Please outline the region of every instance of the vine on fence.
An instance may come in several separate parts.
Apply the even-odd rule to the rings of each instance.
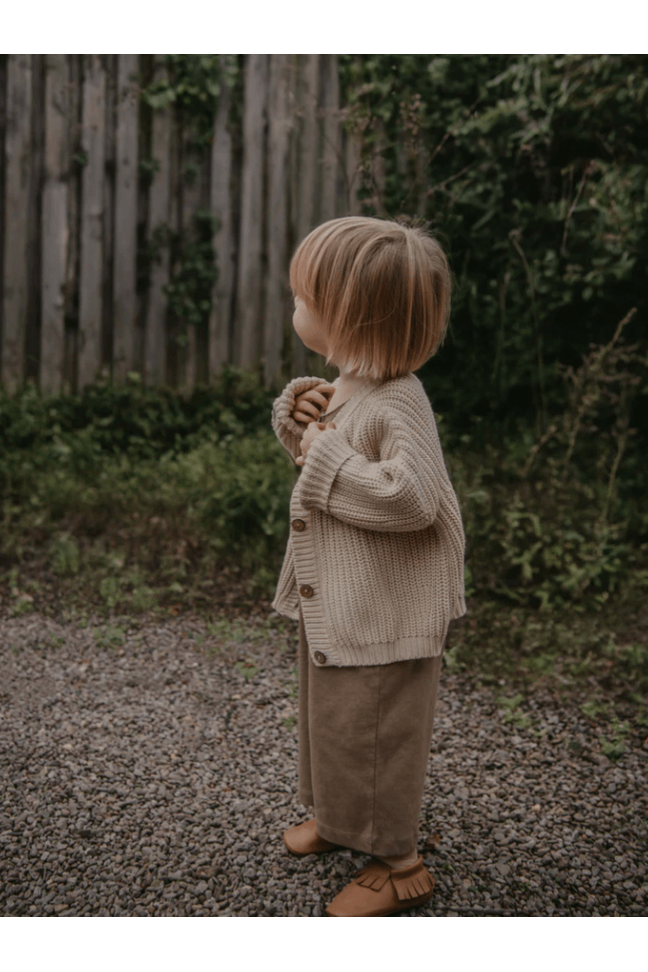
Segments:
[[[138,256],[138,288],[147,290],[153,264],[158,260],[163,248],[168,247],[170,256],[170,281],[164,288],[170,310],[178,322],[180,329],[174,340],[181,347],[188,343],[188,328],[204,326],[208,320],[212,309],[215,283],[218,276],[213,240],[219,222],[208,210],[199,209],[192,215],[192,225],[189,232],[172,231],[167,223],[157,227],[150,241],[146,239],[145,227],[141,228]],[[182,129],[188,136],[186,146],[190,158],[182,175],[186,185],[192,185],[201,170],[195,157],[204,153],[214,136],[214,126],[222,84],[235,89],[241,82],[237,55],[224,55],[224,65],[219,54],[207,55],[163,55],[169,76],[148,82],[140,92],[141,101],[154,112],[172,105],[177,109]],[[140,161],[140,178],[145,186],[149,186],[160,166],[159,160],[153,158]]]
[[[163,59],[168,71],[168,77],[150,82],[141,92],[141,100],[155,111],[173,104],[181,110],[183,120],[188,123],[192,131],[192,148],[199,151],[208,146],[213,138],[215,121],[222,84],[234,89],[238,83],[240,72],[237,55],[224,55],[224,70],[221,66],[220,54],[202,55],[180,55],[166,54]]]

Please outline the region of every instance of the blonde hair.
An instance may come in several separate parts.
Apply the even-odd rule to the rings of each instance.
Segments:
[[[290,263],[290,288],[321,321],[328,336],[329,352],[325,362],[344,366],[357,377],[384,380],[402,376],[417,369],[436,353],[444,339],[450,317],[452,276],[443,248],[423,227],[416,227],[392,220],[352,216],[330,220],[315,228],[299,245]]]

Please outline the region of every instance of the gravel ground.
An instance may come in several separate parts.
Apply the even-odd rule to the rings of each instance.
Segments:
[[[281,830],[309,816],[296,800],[296,623],[289,622],[285,633],[270,628],[256,643],[243,626],[226,640],[208,632],[200,616],[163,621],[122,619],[123,637],[97,617],[85,629],[36,614],[0,621],[0,916],[318,916],[368,857],[348,850],[297,860],[285,850]],[[648,742],[636,741],[615,763],[601,754],[597,731],[574,704],[561,703],[547,692],[520,706],[522,725],[506,721],[495,691],[476,687],[467,676],[443,672],[421,824],[421,852],[437,883],[432,902],[398,917],[462,915],[598,916],[648,915],[647,842]]]

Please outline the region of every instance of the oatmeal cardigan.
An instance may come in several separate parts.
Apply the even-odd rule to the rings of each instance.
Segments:
[[[464,531],[458,503],[446,469],[432,408],[421,381],[412,373],[387,381],[369,380],[335,411],[336,429],[326,429],[313,441],[290,499],[290,535],[272,607],[281,615],[298,621],[301,606],[311,658],[318,667],[380,665],[407,659],[437,656],[442,653],[449,621],[466,613],[464,594]],[[300,442],[307,425],[291,418],[296,396],[322,383],[319,377],[299,377],[291,380],[273,405],[272,428],[293,461],[301,455]]]

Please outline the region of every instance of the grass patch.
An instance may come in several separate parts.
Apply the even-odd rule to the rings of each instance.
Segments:
[[[531,720],[529,716],[519,710],[520,703],[524,700],[524,693],[519,693],[510,698],[502,697],[498,698],[497,702],[504,711],[503,722],[511,724],[520,729],[528,729],[531,725]]]
[[[122,646],[126,640],[126,634],[125,629],[119,626],[107,626],[95,634],[95,642],[98,647],[112,649],[116,649]]]
[[[606,735],[601,733],[599,736],[602,752],[609,758],[614,760],[619,758],[626,752],[627,740],[630,733],[630,726],[628,721],[621,722],[615,718],[610,727],[610,732]]]
[[[234,667],[242,674],[246,681],[248,681],[253,678],[258,674],[259,668],[252,663],[239,661],[235,663]]]

